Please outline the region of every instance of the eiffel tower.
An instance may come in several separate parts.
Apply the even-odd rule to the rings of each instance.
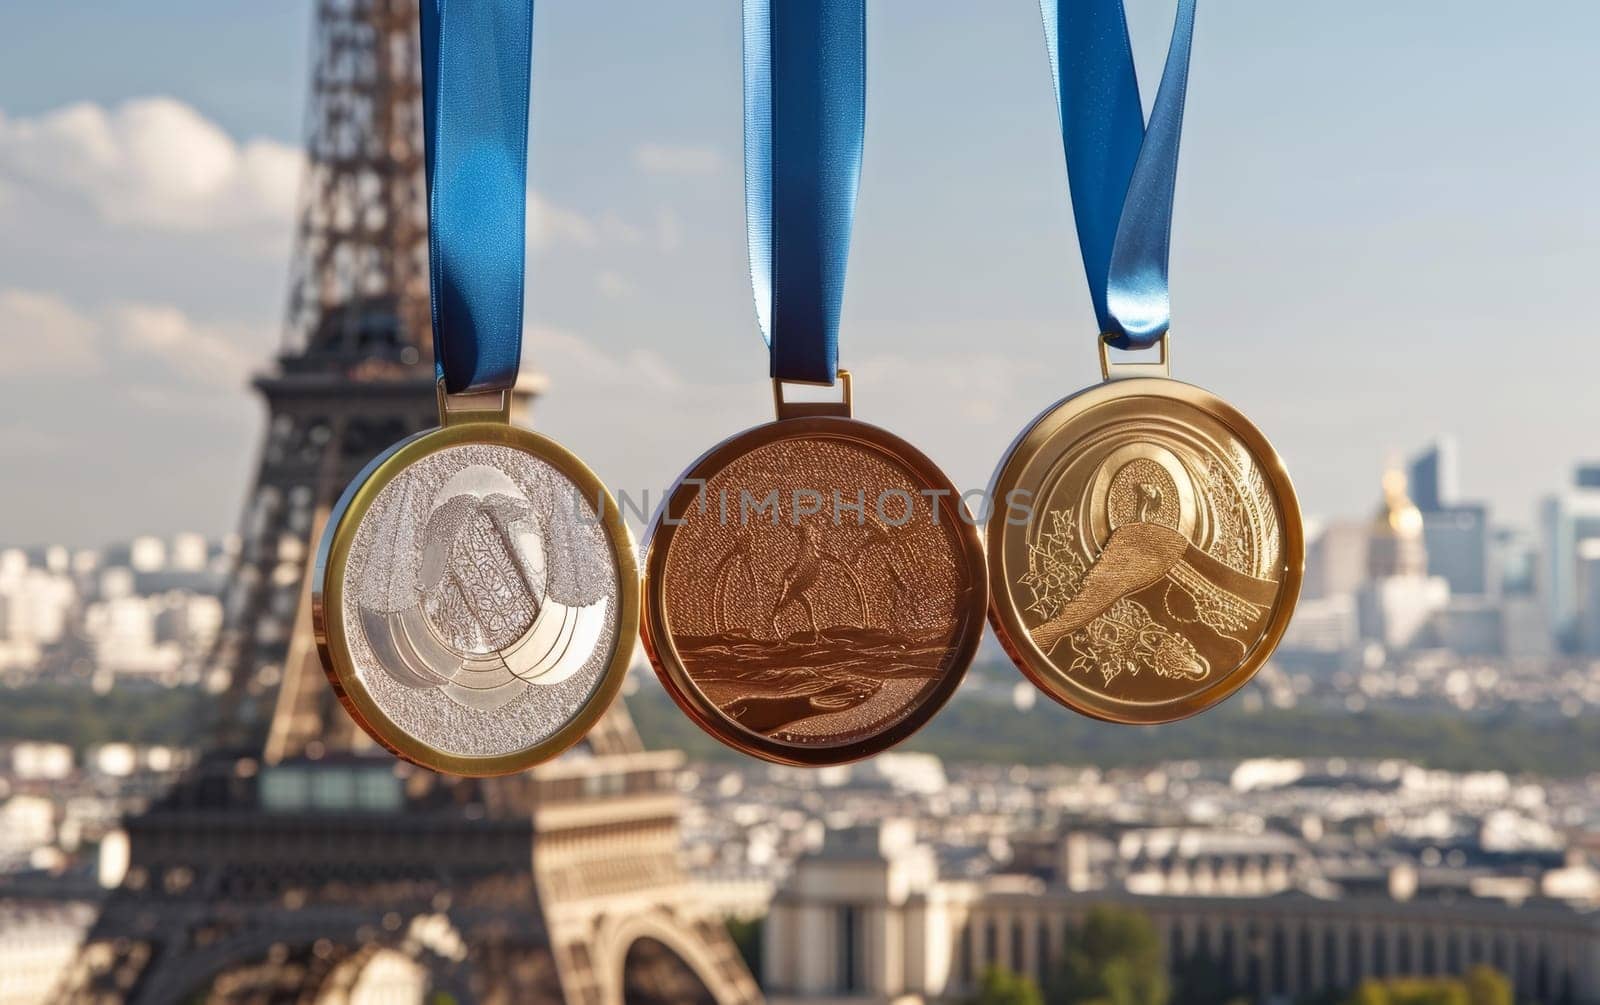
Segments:
[[[309,561],[335,495],[373,454],[436,420],[427,281],[417,0],[318,0],[308,166],[297,233],[284,347],[270,373],[254,381],[269,413],[257,480],[242,517],[240,554],[226,597],[227,618],[208,673],[217,713],[198,764],[148,811],[126,822],[129,864],[68,972],[59,1000],[86,1002],[538,1002],[742,1005],[760,996],[719,919],[708,914],[678,862],[677,751],[645,751],[620,700],[579,748],[535,770],[496,780],[455,780],[402,764],[376,748],[339,707],[319,667],[309,615]],[[515,413],[525,420],[538,383],[528,378],[517,389]]]

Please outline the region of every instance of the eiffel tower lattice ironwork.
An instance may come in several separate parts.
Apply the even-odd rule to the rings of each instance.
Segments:
[[[218,712],[198,764],[146,812],[126,821],[129,866],[68,971],[62,1001],[400,1002],[439,992],[457,1002],[748,1003],[760,995],[719,919],[710,915],[678,863],[677,751],[645,751],[620,700],[578,749],[532,771],[494,780],[454,780],[402,764],[376,748],[340,708],[320,668],[311,629],[307,575],[325,516],[341,488],[378,450],[436,421],[427,281],[416,0],[318,0],[307,173],[295,246],[285,343],[272,371],[255,382],[269,413],[257,480],[244,509],[238,562],[225,599],[227,618],[208,673]],[[537,381],[523,380],[514,410],[525,418]]]

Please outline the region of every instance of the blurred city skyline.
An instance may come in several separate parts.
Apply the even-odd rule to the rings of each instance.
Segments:
[[[1565,488],[1593,417],[1586,382],[1600,356],[1593,339],[1544,319],[1583,316],[1596,210],[1585,167],[1600,153],[1600,126],[1583,109],[1600,76],[1585,48],[1600,27],[1600,9],[1570,1],[1548,6],[1538,19],[1477,0],[1468,4],[1346,5],[1334,22],[1314,10],[1255,2],[1202,9],[1174,237],[1175,375],[1218,391],[1253,417],[1284,454],[1310,516],[1367,514],[1384,462],[1447,432],[1460,439],[1463,496],[1488,502],[1495,522],[1533,526],[1535,500]],[[0,54],[0,460],[8,468],[7,543],[95,545],[141,533],[226,532],[246,490],[263,414],[244,383],[268,363],[280,339],[302,138],[310,3],[243,8],[184,2],[137,14],[110,3],[40,6],[17,12]],[[741,196],[738,4],[541,4],[535,70],[527,363],[551,379],[535,423],[585,456],[612,485],[657,493],[706,445],[771,413],[746,276]],[[983,4],[872,4],[868,146],[843,333],[843,361],[858,374],[858,415],[894,428],[928,451],[962,486],[981,487],[1012,434],[1046,405],[1098,377],[1035,3]],[[1151,70],[1165,43],[1169,3],[1141,0],[1129,6],[1139,58]],[[1517,365],[1537,351],[1559,365]]]

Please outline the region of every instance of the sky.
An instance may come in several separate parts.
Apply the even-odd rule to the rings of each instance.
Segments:
[[[1493,0],[1348,0],[1337,5],[1231,0],[1200,4],[1173,235],[1173,374],[1228,398],[1255,420],[1284,456],[1308,514],[1330,518],[1370,512],[1384,463],[1446,433],[1460,439],[1464,494],[1490,502],[1501,522],[1530,523],[1535,500],[1564,486],[1574,460],[1598,454],[1600,343],[1587,312],[1600,262],[1598,3],[1557,0],[1530,9]],[[312,15],[309,0],[178,0],[134,6],[118,0],[12,0],[0,57],[0,543],[96,545],[141,533],[232,531],[255,466],[264,414],[246,382],[267,366],[281,338],[303,134]],[[771,417],[770,386],[748,285],[742,203],[739,3],[734,0],[540,0],[534,62],[526,364],[549,378],[534,424],[576,450],[614,487],[654,498],[706,446]],[[1033,0],[869,0],[868,136],[841,335],[841,361],[856,374],[856,414],[914,441],[964,487],[982,487],[1015,432],[1054,401],[1098,380],[1094,321],[1077,253],[1038,9]],[[1171,23],[1171,0],[1128,2],[1148,102]]]

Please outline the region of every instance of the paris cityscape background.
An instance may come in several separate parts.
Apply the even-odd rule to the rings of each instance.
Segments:
[[[1584,318],[1598,222],[1588,176],[1600,132],[1583,105],[1600,80],[1589,51],[1600,11],[1573,1],[1547,5],[1537,21],[1485,2],[1344,5],[1338,17],[1255,1],[1201,11],[1174,236],[1175,375],[1218,391],[1253,417],[1284,454],[1308,517],[1307,585],[1284,645],[1248,688],[1204,717],[1148,730],[1093,723],[1039,697],[991,644],[943,714],[893,755],[822,772],[774,768],[725,751],[678,713],[642,662],[629,677],[622,731],[538,776],[530,886],[497,879],[527,914],[518,972],[481,950],[464,880],[428,875],[427,911],[376,880],[354,899],[367,921],[303,942],[287,933],[352,898],[269,858],[251,862],[264,892],[228,893],[226,830],[188,830],[189,849],[221,848],[214,887],[148,850],[219,807],[247,825],[392,829],[431,800],[492,807],[494,798],[439,794],[371,749],[340,761],[341,712],[291,725],[287,751],[227,760],[233,778],[260,778],[247,799],[188,804],[224,748],[201,726],[239,689],[218,656],[247,612],[237,570],[254,562],[257,490],[276,448],[278,406],[250,386],[316,341],[284,321],[305,208],[317,24],[403,7],[372,2],[217,5],[188,0],[145,12],[99,2],[20,9],[0,45],[0,591],[0,1003],[79,999],[280,1001],[285,986],[372,1002],[487,998],[632,1001],[1600,1002],[1600,458],[1590,384],[1600,347],[1564,318]],[[722,436],[768,418],[770,394],[743,261],[737,4],[550,3],[536,24],[526,366],[545,380],[530,417],[637,500]],[[869,135],[841,352],[857,379],[857,414],[911,438],[965,486],[979,488],[1016,428],[1097,374],[1035,4],[873,3]],[[1155,72],[1170,15],[1166,3],[1129,3],[1140,64]],[[290,571],[279,653],[251,697],[267,704],[290,670],[299,579]],[[236,897],[282,918],[268,934],[236,916],[172,921]],[[161,960],[237,943],[235,956],[163,971]],[[605,919],[632,910],[660,922],[644,934],[617,934]]]

